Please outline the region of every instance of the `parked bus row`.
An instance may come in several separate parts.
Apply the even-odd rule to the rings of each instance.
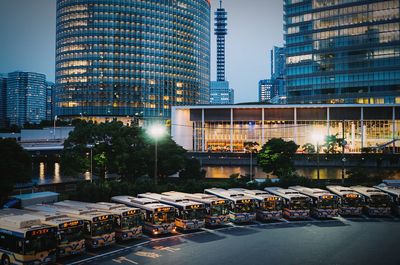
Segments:
[[[227,190],[215,188],[207,189],[202,193],[166,192],[161,194],[147,193],[140,194],[136,197],[128,196],[114,196],[111,203],[89,203],[74,201],[64,201],[45,204],[24,205],[23,209],[8,209],[0,210],[0,264],[40,264],[53,263],[56,259],[85,252],[87,248],[99,248],[114,244],[118,241],[124,241],[141,237],[143,231],[153,235],[173,233],[178,229],[182,231],[198,230],[206,226],[215,226],[224,225],[229,222],[238,223],[252,222],[256,219],[263,221],[278,220],[283,217],[289,219],[306,219],[312,216],[316,218],[332,218],[338,216],[356,216],[364,213],[373,216],[386,216],[392,213],[400,214],[400,188],[384,184],[373,187],[352,186],[354,187],[327,186],[325,190],[295,186],[285,189],[277,187],[269,187],[264,190],[232,189]]]

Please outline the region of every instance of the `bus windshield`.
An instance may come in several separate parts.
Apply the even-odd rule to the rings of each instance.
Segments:
[[[59,239],[59,243],[62,244],[66,244],[72,242],[81,240],[84,238],[83,233],[83,226],[79,226],[75,227],[63,229],[61,229],[58,231]]]
[[[228,205],[224,204],[220,204],[222,205],[213,205],[211,208],[211,215],[214,216],[227,215],[228,213]]]
[[[388,196],[382,195],[371,195],[370,206],[373,207],[389,207],[390,205],[390,200]]]
[[[187,210],[183,211],[183,219],[186,220],[200,220],[205,218],[204,209],[189,209],[191,210]]]
[[[94,222],[92,225],[92,236],[100,236],[106,234],[112,233],[114,230],[114,226],[113,228],[114,221],[112,220],[108,220],[106,221],[98,222]]]
[[[335,199],[320,199],[322,200],[318,200],[317,208],[326,209],[336,209],[337,207],[337,203]]]
[[[361,207],[361,200],[358,198],[343,198],[342,202],[342,206],[349,207]]]
[[[169,212],[160,212],[154,213],[154,224],[159,225],[166,223],[173,223],[175,220],[175,213],[171,211]]]
[[[39,252],[52,250],[57,248],[57,242],[55,233],[48,233],[46,234],[28,237],[25,241],[24,252],[27,255],[33,255]]]
[[[239,203],[235,204],[234,211],[236,213],[245,213],[254,212],[255,210],[255,206],[254,202],[249,202],[251,203]]]
[[[282,203],[279,201],[265,201],[261,203],[260,206],[263,210],[275,211],[276,210],[282,210]]]
[[[294,198],[294,199],[290,201],[290,209],[297,210],[304,210],[309,209],[309,200],[308,202],[307,198]]]
[[[140,226],[142,223],[142,219],[141,215],[136,215],[132,216],[127,216],[122,218],[121,227],[121,229],[129,229]]]

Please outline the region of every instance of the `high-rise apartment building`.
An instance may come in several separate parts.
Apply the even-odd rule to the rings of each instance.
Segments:
[[[226,79],[226,74],[225,70],[226,58],[225,59],[226,52],[225,41],[226,43],[227,27],[227,14],[226,10],[222,7],[222,0],[220,0],[219,3],[220,4],[215,13],[215,25],[214,32],[216,36],[217,48],[217,81],[212,81],[210,88],[210,104],[234,104],[234,90],[229,87],[229,83]]]
[[[54,112],[55,102],[54,103],[55,96],[55,84],[52,82],[46,82],[46,120],[53,120],[55,116],[55,110]]]
[[[79,116],[95,118],[101,120],[116,117],[121,119],[139,115],[147,119],[169,119],[171,105],[207,104],[209,100],[210,62],[210,0],[181,0],[177,1],[163,0],[132,0],[128,1],[112,0],[57,0],[56,79],[57,93],[56,98],[57,114],[64,117],[75,117]]]
[[[46,119],[46,75],[32,72],[17,72],[8,73],[7,84],[7,95],[6,99],[7,111],[7,119],[10,125],[22,126],[26,123],[31,123],[36,124]]]
[[[400,103],[400,0],[284,0],[284,10],[286,53],[286,74],[285,79],[289,103]]]
[[[6,114],[6,103],[7,91],[6,93],[7,85],[7,75],[3,74],[0,73],[0,128],[4,128],[6,125],[6,119],[7,121]]]

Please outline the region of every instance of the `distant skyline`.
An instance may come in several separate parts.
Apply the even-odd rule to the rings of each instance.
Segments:
[[[227,79],[235,90],[235,97],[236,103],[254,101],[258,101],[258,80],[269,78],[270,66],[269,50],[275,45],[279,46],[283,44],[283,1],[279,0],[224,0],[223,4],[228,14],[228,24],[227,49],[226,57],[227,61],[226,73]],[[56,0],[0,0],[0,34],[1,38],[0,47],[0,74],[17,70],[39,72],[47,75],[48,80],[54,81],[55,71],[55,34]],[[212,29],[212,56],[211,67],[212,80],[216,79],[215,72],[216,62],[215,37]],[[212,0],[212,26],[214,23],[214,13],[220,1]]]

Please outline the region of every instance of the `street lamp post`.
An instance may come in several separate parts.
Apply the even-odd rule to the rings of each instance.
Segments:
[[[56,122],[58,118],[58,117],[56,114],[54,118],[53,129],[53,138],[55,141],[56,137]]]
[[[155,162],[154,175],[154,179],[156,186],[158,183],[158,141],[165,133],[165,127],[159,124],[155,124],[148,128],[148,130],[149,134],[154,138],[155,142]]]
[[[94,145],[93,144],[89,144],[88,143],[87,148],[90,148],[90,181],[92,184],[93,180],[93,149]]]

